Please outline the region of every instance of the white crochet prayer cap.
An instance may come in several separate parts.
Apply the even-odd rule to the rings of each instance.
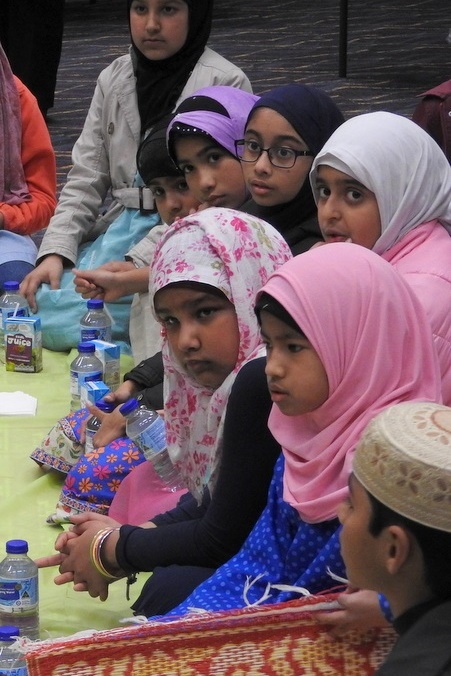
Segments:
[[[367,426],[357,447],[353,462],[354,474],[367,491],[383,504],[401,515],[426,526],[451,533],[451,408],[436,403],[406,402],[389,407],[377,415]]]

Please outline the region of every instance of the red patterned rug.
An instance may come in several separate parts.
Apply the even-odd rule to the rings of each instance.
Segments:
[[[368,676],[372,674],[392,647],[395,637],[391,628],[364,634],[349,635],[345,640],[331,641],[324,628],[315,621],[315,611],[333,603],[337,596],[328,594],[290,602],[222,613],[201,613],[163,623],[151,622],[141,625],[96,633],[88,638],[69,638],[61,642],[45,643],[33,646],[27,655],[29,676],[165,676],[241,676],[248,674],[255,676]]]

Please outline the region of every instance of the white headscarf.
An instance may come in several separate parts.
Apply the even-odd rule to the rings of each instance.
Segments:
[[[151,268],[149,289],[152,295],[169,284],[184,282],[197,282],[210,285],[222,291],[235,308],[240,338],[240,347],[237,362],[233,370],[215,391],[204,387],[186,373],[173,357],[167,339],[163,337],[163,356],[165,368],[164,399],[167,445],[170,456],[192,494],[200,500],[206,486],[212,489],[215,483],[222,449],[222,432],[229,394],[237,374],[245,363],[265,354],[256,317],[253,309],[257,292],[273,272],[291,257],[290,249],[280,234],[270,225],[256,217],[230,209],[210,208],[175,222],[163,235],[159,242]]]
[[[419,225],[437,219],[451,232],[451,168],[444,153],[428,133],[406,117],[386,112],[375,112],[357,116],[345,122],[335,131],[314,160],[310,176],[314,194],[318,165],[326,165],[351,176],[375,194],[380,214],[382,233],[373,248],[374,253],[382,254],[389,249],[408,232]]]

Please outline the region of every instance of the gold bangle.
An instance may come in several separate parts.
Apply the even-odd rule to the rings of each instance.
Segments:
[[[110,573],[105,567],[101,559],[101,550],[104,543],[111,534],[113,532],[119,530],[119,528],[110,528],[101,530],[95,535],[91,543],[90,550],[90,556],[91,562],[95,569],[104,577],[108,579],[119,579],[123,577],[123,575],[117,576]]]

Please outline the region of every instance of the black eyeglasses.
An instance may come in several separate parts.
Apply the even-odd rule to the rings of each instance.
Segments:
[[[235,141],[235,150],[237,158],[241,161],[246,162],[256,162],[263,152],[267,152],[270,163],[274,166],[280,168],[292,168],[296,161],[297,157],[302,156],[313,156],[313,152],[309,150],[296,150],[282,146],[277,146],[266,148],[261,147],[256,141],[243,139]]]

